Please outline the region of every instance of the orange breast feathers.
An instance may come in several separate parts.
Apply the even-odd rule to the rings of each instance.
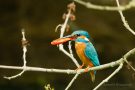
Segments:
[[[94,65],[92,63],[89,58],[87,58],[84,52],[85,52],[86,45],[84,43],[80,42],[76,42],[75,45],[76,52],[82,62],[83,62],[86,67],[89,66],[89,67],[93,67]]]

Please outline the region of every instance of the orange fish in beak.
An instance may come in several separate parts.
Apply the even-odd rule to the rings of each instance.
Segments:
[[[70,35],[62,38],[59,38],[55,40],[54,40],[50,43],[53,45],[58,45],[66,42],[72,40],[76,39],[74,38],[76,37]]]

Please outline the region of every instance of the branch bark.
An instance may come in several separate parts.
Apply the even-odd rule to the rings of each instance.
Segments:
[[[76,59],[73,57],[72,52],[70,48],[71,48],[71,44],[69,42],[69,45],[70,49],[69,47],[70,53],[68,52],[64,49],[63,44],[60,44],[59,47],[60,52],[61,51],[69,57],[70,57],[73,62],[74,62],[77,67],[79,67],[80,66]],[[73,9],[69,8],[68,13],[66,16],[64,23],[65,24],[61,24],[60,33],[60,37],[61,39],[64,35],[66,28],[67,25],[71,14],[72,10]],[[74,2],[73,3],[74,5]]]
[[[123,63],[120,63],[119,67],[110,75],[105,79],[98,85],[92,90],[96,90],[100,87],[105,83],[107,82],[116,74],[122,69],[123,65]]]
[[[75,74],[75,75],[72,79],[68,85],[65,90],[68,90],[71,86],[75,80],[76,80],[79,75],[79,73]]]
[[[78,74],[86,73],[84,71],[86,70],[82,69],[77,70],[79,71],[68,69],[51,69],[38,67],[34,67],[26,66],[25,70],[28,71],[33,71],[42,72],[57,73],[69,74],[73,74],[80,73]],[[89,67],[89,71],[96,70],[102,70],[107,68],[111,68],[117,66],[121,63],[124,63],[125,62],[123,57],[119,59],[119,60],[105,64],[98,66],[90,68]],[[18,66],[14,66],[0,65],[0,68],[5,69],[10,69],[19,70],[23,70],[23,67]],[[124,55],[125,58],[127,59],[130,55],[135,54],[135,48],[131,50]]]
[[[122,12],[122,10],[118,10],[119,13],[124,26],[125,26],[126,29],[134,35],[135,35],[135,31],[132,29],[131,28],[125,18]],[[116,0],[116,2],[119,9],[120,7],[119,0]],[[133,2],[133,1],[132,0],[132,2]],[[134,2],[135,4],[135,1]]]
[[[23,60],[23,67],[22,65],[23,70],[18,74],[8,77],[6,76],[3,78],[8,79],[10,79],[8,80],[16,78],[22,75],[26,70],[26,63],[27,63],[26,59],[27,47],[28,41],[26,40],[25,33],[24,29],[22,29],[22,40],[23,54],[22,58]]]
[[[103,10],[112,11],[116,11],[121,10],[122,11],[127,10],[133,7],[135,7],[135,1],[133,0],[130,1],[127,5],[118,7],[116,6],[107,6],[95,5],[89,2],[86,2],[82,0],[74,0],[75,2],[80,4],[86,7],[86,8],[98,10]]]

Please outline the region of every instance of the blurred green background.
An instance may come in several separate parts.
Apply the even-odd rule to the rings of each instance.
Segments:
[[[21,29],[24,28],[26,32],[26,36],[30,44],[28,47],[27,60],[27,65],[30,66],[49,68],[70,69],[76,69],[76,67],[70,58],[69,58],[59,51],[57,47],[50,44],[51,41],[59,37],[59,32],[55,33],[55,27],[59,24],[63,23],[62,17],[63,13],[67,13],[67,5],[73,0],[0,0],[0,65],[11,65],[22,66],[22,56],[21,37],[22,39],[21,33]],[[110,11],[103,11],[88,9],[81,5],[76,3],[76,21],[70,23],[72,31],[71,30],[65,34],[69,34],[77,29],[83,29],[88,31],[93,39],[94,46],[95,46],[98,52],[101,64],[108,63],[116,60],[122,57],[128,51],[135,47],[135,37],[128,31],[124,27],[119,15],[117,11],[112,12]],[[71,79],[72,79],[73,75],[61,74],[52,73],[34,72],[26,72],[20,77],[11,80],[7,80],[2,77],[5,76],[10,76],[18,73],[21,71],[16,70],[0,69],[0,90],[44,90],[44,85],[51,84],[51,87],[53,87],[57,90],[63,90],[67,86]],[[107,83],[98,90],[135,90],[135,74],[132,70],[127,68],[127,65],[124,65],[123,69],[117,74]],[[84,74],[80,75],[71,87],[70,90],[90,90],[100,83],[104,79],[113,72],[117,67],[104,70],[98,71],[96,77],[95,83],[92,83],[89,74]],[[123,12],[130,26],[135,30],[135,8],[133,8]],[[116,5],[114,0],[85,0],[91,2],[95,4],[104,5]],[[135,55],[130,57],[130,58],[132,64],[135,68]],[[121,4],[127,4],[130,0],[120,0]],[[74,53],[76,58],[78,58],[75,53]],[[77,60],[81,63],[79,59]]]

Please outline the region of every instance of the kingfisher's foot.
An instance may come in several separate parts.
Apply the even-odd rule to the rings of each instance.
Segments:
[[[88,72],[88,71],[90,67],[88,66],[89,67],[85,68],[84,72]]]
[[[80,69],[83,69],[81,68],[85,65],[83,64],[76,69],[74,70],[76,71]]]

